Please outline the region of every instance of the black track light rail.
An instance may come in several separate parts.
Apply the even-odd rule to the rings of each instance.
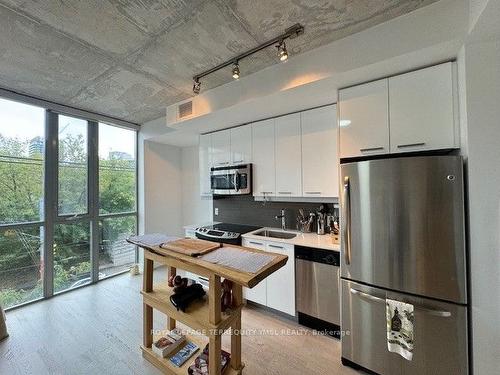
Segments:
[[[199,74],[193,76],[193,79],[196,83],[201,78],[226,67],[233,64],[238,63],[240,60],[279,42],[283,42],[285,40],[289,38],[294,38],[304,33],[304,27],[298,23],[285,30],[285,33],[263,43],[256,47],[238,55],[229,60]]]

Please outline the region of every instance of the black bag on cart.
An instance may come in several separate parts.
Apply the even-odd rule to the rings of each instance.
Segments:
[[[174,307],[184,312],[191,302],[204,296],[206,293],[201,284],[193,284],[170,296],[170,300]]]

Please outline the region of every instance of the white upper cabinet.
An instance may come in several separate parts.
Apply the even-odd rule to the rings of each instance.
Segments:
[[[405,152],[423,150],[453,148],[459,147],[459,128],[455,117],[454,76],[453,65],[451,62],[389,78],[389,100],[391,152]]]
[[[200,194],[204,196],[211,195],[210,177],[211,159],[211,145],[212,137],[211,133],[206,135],[200,135],[199,140],[199,167],[200,189]]]
[[[339,115],[340,137],[340,158],[374,155],[372,154],[382,154],[390,152],[389,142],[388,95],[388,79],[380,80],[340,90],[339,93]]]
[[[292,196],[302,196],[302,169],[301,146],[301,134],[300,113],[296,113],[280,117],[275,119],[276,145],[275,155],[276,165],[276,195],[281,197]]]
[[[231,154],[231,164],[246,164],[251,162],[252,148],[252,132],[251,125],[247,125],[234,128],[230,130]]]
[[[301,118],[302,150],[302,188],[304,197],[338,197],[338,163],[337,140],[337,128],[336,107],[333,105],[301,112]]]
[[[275,134],[274,119],[269,119],[252,124],[252,142],[253,182],[253,196],[274,196],[276,191],[275,168]]]
[[[226,130],[220,131],[212,133],[212,162],[214,167],[230,165],[231,161],[230,143],[231,145],[230,129]]]

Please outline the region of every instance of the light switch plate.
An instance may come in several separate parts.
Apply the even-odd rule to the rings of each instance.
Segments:
[[[214,212],[217,217],[219,213],[219,209],[217,208],[215,208]]]

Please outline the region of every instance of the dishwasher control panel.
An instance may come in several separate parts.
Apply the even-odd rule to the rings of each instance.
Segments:
[[[339,267],[340,265],[340,253],[337,251],[320,249],[300,246],[295,246],[295,258],[313,262],[326,264]]]

